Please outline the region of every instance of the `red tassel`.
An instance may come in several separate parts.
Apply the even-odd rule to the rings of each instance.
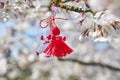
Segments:
[[[47,38],[47,40],[45,39],[44,38],[43,36],[41,36],[41,40],[45,41],[44,42],[43,45],[48,45],[46,46],[45,47],[45,48],[41,50],[42,49],[38,50],[40,52],[38,53],[44,52],[46,55],[46,57],[50,57],[53,56],[58,57],[62,57],[66,56],[66,55],[71,53],[72,52],[74,51],[64,42],[66,39],[66,37],[63,37],[59,35],[60,33],[60,31],[58,27],[56,26],[55,21],[56,19],[67,20],[67,19],[62,18],[58,18],[54,17],[56,16],[55,10],[54,12],[54,8],[53,7],[52,10],[52,17],[51,18],[47,18],[40,21],[40,26],[42,28],[48,28],[46,27],[51,26],[51,23],[53,28],[50,34],[46,37],[45,38]],[[47,19],[46,25],[44,26],[41,25],[44,21],[46,21]],[[54,5],[52,6],[54,7]]]
[[[59,28],[58,27],[54,27],[52,30],[53,35],[52,38],[51,42],[50,43],[46,49],[44,51],[45,54],[49,56],[63,57],[67,55],[68,54],[70,54],[73,50],[64,42],[65,38],[66,37],[62,38],[62,36],[59,36],[60,32]]]
[[[62,39],[57,39],[59,40],[53,40],[44,51],[44,53],[46,53],[48,55],[52,56],[61,57],[66,56],[66,55],[71,53],[73,51],[67,44],[66,45]]]

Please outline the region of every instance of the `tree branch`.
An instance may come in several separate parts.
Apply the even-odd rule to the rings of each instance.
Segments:
[[[81,13],[82,12],[86,12],[84,13],[89,12],[91,13],[94,14],[97,12],[94,12],[89,8],[85,10],[82,8],[76,7],[69,5],[66,4],[60,0],[52,0],[52,4],[54,4],[56,6],[60,7],[60,8],[72,11]]]
[[[85,65],[98,66],[107,68],[111,70],[118,71],[120,71],[120,68],[118,68],[114,66],[102,63],[90,62],[86,62],[74,59],[66,59],[60,58],[57,60],[61,61],[65,61],[66,63],[66,61],[70,62],[74,62],[80,64]]]

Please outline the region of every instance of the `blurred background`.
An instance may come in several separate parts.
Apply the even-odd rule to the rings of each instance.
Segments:
[[[86,38],[82,40],[79,40],[79,36],[81,35],[81,31],[80,27],[82,27],[76,23],[76,20],[80,19],[82,17],[79,14],[71,11],[67,11],[63,9],[58,9],[57,16],[60,17],[64,18],[68,18],[70,20],[64,21],[59,20],[55,22],[61,30],[61,35],[67,36],[67,41],[65,42],[74,49],[74,52],[69,55],[65,57],[60,59],[54,58],[46,58],[42,52],[39,57],[34,53],[37,49],[42,43],[39,38],[41,34],[45,34],[46,29],[42,30],[39,26],[39,22],[40,20],[45,18],[50,17],[51,13],[50,6],[50,1],[52,0],[33,0],[33,2],[30,2],[27,0],[28,2],[26,2],[23,0],[8,0],[10,3],[6,3],[6,0],[0,0],[0,1],[4,3],[9,6],[5,6],[3,10],[0,3],[0,58],[0,80],[120,80],[120,38],[116,38],[111,41],[112,42],[106,41],[94,41],[94,40],[90,38]],[[90,21],[89,17],[88,19],[85,26],[89,26],[89,19]],[[74,3],[72,2],[72,0],[68,0],[68,4]]]

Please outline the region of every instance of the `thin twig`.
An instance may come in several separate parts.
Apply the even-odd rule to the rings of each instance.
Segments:
[[[120,68],[114,67],[114,66],[102,63],[90,62],[86,62],[74,59],[64,59],[60,58],[57,60],[62,61],[66,61],[78,63],[84,65],[97,66],[108,68],[108,69],[116,71],[120,71]]]
[[[60,0],[52,0],[52,4],[54,4],[56,6],[60,7],[60,8],[72,11],[81,13],[82,12],[86,13],[89,12],[93,14],[97,13],[95,12],[94,12],[90,9],[92,8],[87,8],[86,10],[82,8],[76,7],[69,5],[66,4]]]

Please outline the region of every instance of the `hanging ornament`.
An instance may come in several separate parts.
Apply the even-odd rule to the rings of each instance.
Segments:
[[[67,20],[67,19],[62,18],[58,18],[54,17],[56,16],[56,14],[54,10],[53,5],[52,7],[52,17],[51,18],[47,18],[40,21],[40,27],[43,28],[48,28],[46,27],[50,26],[50,31],[52,32],[48,32],[50,33],[46,36],[43,36],[43,34],[40,38],[41,41],[42,39],[43,43],[41,48],[40,46],[36,52],[37,55],[39,56],[40,53],[45,53],[46,57],[58,57],[58,58],[66,56],[66,55],[71,53],[72,52],[74,51],[65,43],[66,38],[64,35],[64,37],[60,35],[60,30],[56,25],[55,21],[56,19]],[[44,26],[42,26],[42,22],[45,21],[46,21],[46,25]]]
[[[48,55],[49,56],[63,57],[67,55],[68,54],[70,54],[73,50],[64,42],[66,39],[66,37],[60,36],[60,31],[58,27],[56,25],[52,30],[52,35],[50,40],[51,40],[49,43],[49,44],[44,51],[44,53]]]

